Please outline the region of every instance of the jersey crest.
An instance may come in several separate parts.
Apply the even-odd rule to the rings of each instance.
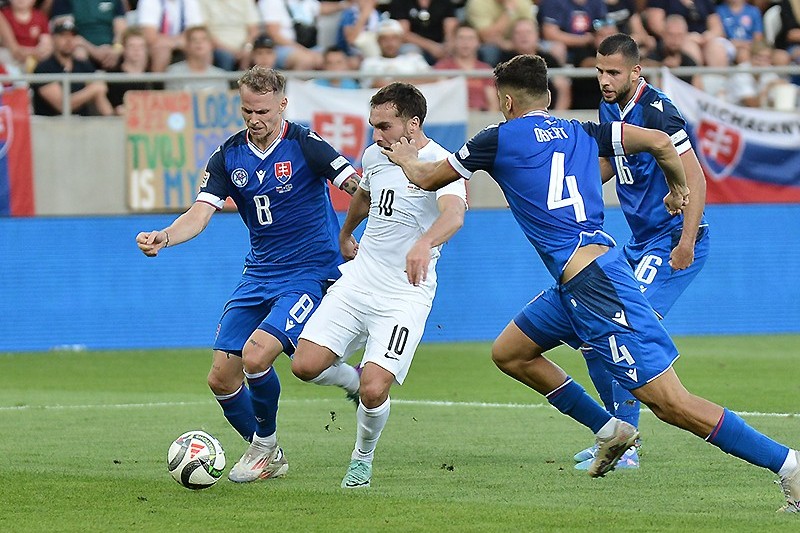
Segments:
[[[291,161],[282,161],[274,163],[274,169],[276,177],[280,183],[284,184],[291,178],[292,174],[292,165]]]
[[[235,169],[231,174],[231,182],[239,188],[243,188],[247,184],[249,177],[248,173],[245,169],[240,167]]]

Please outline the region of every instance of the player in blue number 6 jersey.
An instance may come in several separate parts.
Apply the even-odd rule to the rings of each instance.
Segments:
[[[311,130],[282,119],[287,102],[284,75],[270,69],[255,66],[240,77],[241,112],[247,129],[233,135],[211,155],[194,205],[164,230],[139,233],[135,241],[146,256],[156,256],[162,248],[186,242],[204,230],[214,212],[220,210],[228,197],[232,198],[249,232],[251,246],[240,283],[225,306],[218,326],[208,383],[229,422],[251,445],[229,473],[231,481],[246,482],[285,475],[288,466],[275,434],[280,382],[272,366],[279,353],[293,354],[302,327],[319,302],[328,283],[338,277],[338,267],[342,262],[338,244],[339,224],[330,201],[328,181],[353,195],[358,186],[358,176],[347,160]],[[358,374],[351,368],[353,378],[347,392],[354,395],[358,389]]]
[[[667,192],[667,184],[664,174],[650,154],[642,153],[600,160],[604,182],[616,176],[616,187],[621,207],[632,232],[632,238],[621,250],[632,267],[639,287],[660,318],[664,317],[705,264],[709,251],[708,226],[703,215],[706,185],[704,175],[687,134],[685,121],[669,98],[640,77],[639,50],[635,41],[626,34],[615,34],[605,39],[598,48],[596,68],[603,99],[599,109],[600,123],[618,121],[663,131],[669,135],[680,156],[690,191],[690,201],[681,215],[670,216],[663,207],[661,199]],[[638,427],[640,402],[607,372],[600,357],[585,346],[583,352],[591,378],[606,408],[618,418]],[[592,446],[575,455],[576,469],[588,469],[596,449]],[[617,468],[637,468],[640,462],[635,446],[618,463]],[[574,337],[565,343],[574,346],[581,341]]]
[[[588,471],[593,478],[607,474],[638,437],[638,429],[608,413],[559,367],[542,355],[543,348],[532,338],[547,338],[558,343],[559,326],[567,321],[585,344],[597,352],[614,378],[663,420],[707,440],[728,453],[778,474],[787,502],[783,510],[800,512],[800,454],[756,431],[734,413],[685,390],[672,366],[679,353],[642,293],[625,258],[615,247],[613,239],[603,231],[603,204],[598,156],[609,157],[644,151],[653,153],[666,175],[670,189],[663,202],[673,216],[685,210],[689,193],[680,159],[666,133],[617,122],[598,125],[554,118],[547,113],[550,100],[545,62],[539,56],[521,55],[497,66],[494,71],[500,106],[507,121],[480,131],[457,152],[440,162],[419,161],[414,144],[402,139],[384,153],[402,168],[410,181],[424,189],[434,190],[478,170],[486,170],[502,188],[514,217],[556,281],[553,299],[536,298],[507,326],[492,346],[492,358],[501,370],[545,396],[552,406],[594,431],[599,449]]]

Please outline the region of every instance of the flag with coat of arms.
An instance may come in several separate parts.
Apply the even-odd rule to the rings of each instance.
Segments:
[[[686,122],[693,145],[707,178],[707,203],[789,203],[800,202],[800,114],[737,106],[724,102],[680,80],[664,69],[662,88],[681,112]]]

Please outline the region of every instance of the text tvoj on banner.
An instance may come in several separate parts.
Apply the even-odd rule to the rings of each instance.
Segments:
[[[208,158],[228,137],[244,128],[241,112],[240,95],[235,91],[218,92],[130,91],[125,94],[126,116],[126,148],[129,208],[136,211],[181,211],[189,207],[196,198]]]
[[[680,80],[663,69],[663,90],[674,102],[686,120],[692,142],[707,178],[707,203],[779,203],[800,202],[800,114],[742,107],[726,103]]]

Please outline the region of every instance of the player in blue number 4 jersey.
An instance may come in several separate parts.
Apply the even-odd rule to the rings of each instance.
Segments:
[[[638,429],[608,413],[559,367],[542,355],[543,348],[531,339],[551,337],[553,325],[568,321],[581,340],[601,356],[609,372],[662,420],[695,434],[731,454],[777,473],[786,498],[785,511],[800,512],[800,454],[754,430],[734,413],[685,390],[672,366],[679,353],[640,290],[631,269],[609,235],[603,231],[603,202],[598,158],[649,150],[665,172],[670,190],[664,201],[669,212],[676,216],[686,207],[689,192],[680,159],[666,133],[617,122],[598,125],[552,118],[547,112],[550,100],[545,62],[539,56],[521,55],[497,66],[494,72],[500,106],[507,121],[479,132],[456,153],[439,162],[419,161],[415,145],[404,139],[383,152],[402,168],[412,183],[431,191],[482,169],[488,172],[503,190],[514,217],[556,281],[557,300],[533,299],[502,332],[492,347],[492,358],[501,370],[547,397],[552,406],[594,431],[599,449],[588,471],[592,477],[604,476],[636,441]]]
[[[616,188],[622,210],[632,232],[631,240],[623,247],[623,253],[631,267],[641,290],[660,318],[664,317],[705,264],[710,248],[707,224],[703,215],[706,185],[704,175],[691,144],[684,119],[669,98],[640,77],[639,48],[629,35],[617,34],[604,39],[598,48],[596,68],[603,99],[599,109],[600,123],[618,121],[663,131],[669,135],[681,159],[690,192],[690,201],[681,215],[670,216],[663,207],[661,200],[668,191],[664,174],[650,154],[642,153],[600,160],[604,182],[616,176]],[[618,418],[639,427],[640,402],[608,373],[600,357],[593,350],[582,348],[589,374],[606,408]],[[639,468],[638,445],[626,453],[616,468]],[[576,469],[588,469],[595,450],[594,445],[575,455]],[[564,343],[574,346],[581,343],[574,335]]]
[[[328,283],[338,277],[338,266],[343,262],[338,245],[339,224],[329,198],[328,180],[352,195],[358,187],[358,176],[347,160],[312,131],[283,119],[286,103],[284,75],[270,69],[255,66],[238,80],[245,130],[236,133],[211,155],[196,202],[165,230],[138,233],[135,241],[146,256],[156,256],[161,249],[185,242],[200,234],[228,197],[232,198],[249,232],[251,246],[240,283],[225,306],[218,326],[208,383],[229,422],[251,446],[228,474],[231,481],[244,482],[282,476],[289,469],[275,434],[280,382],[272,366],[279,353],[293,354],[302,327],[319,302]],[[354,395],[358,389],[358,373],[350,366],[349,381],[337,383]]]

